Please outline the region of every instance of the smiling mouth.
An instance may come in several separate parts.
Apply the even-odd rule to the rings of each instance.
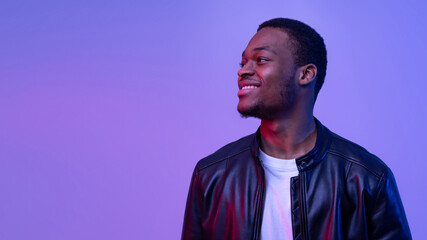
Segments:
[[[247,89],[253,89],[258,88],[258,86],[252,85],[246,85],[248,86],[244,86],[240,89],[242,90]]]
[[[244,85],[246,86],[242,86],[239,90],[237,94],[239,98],[251,93],[253,91],[259,87],[260,86],[252,85]]]

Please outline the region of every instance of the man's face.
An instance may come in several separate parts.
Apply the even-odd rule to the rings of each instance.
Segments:
[[[238,85],[239,89],[238,94],[239,99],[238,110],[244,117],[253,116],[265,120],[273,120],[286,114],[286,110],[290,110],[294,104],[295,100],[295,93],[297,85],[297,80],[295,77],[296,67],[293,60],[292,52],[289,46],[289,35],[280,29],[267,27],[262,29],[254,35],[242,55],[241,69],[238,72]]]

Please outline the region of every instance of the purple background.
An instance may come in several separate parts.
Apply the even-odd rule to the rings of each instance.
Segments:
[[[423,95],[427,89],[426,68],[427,4],[422,1],[410,1],[404,4],[391,1],[364,2],[290,1],[98,1],[10,1],[0,3],[0,239],[179,239],[186,196],[193,167],[197,161],[227,143],[255,131],[259,123],[257,119],[241,119],[236,110],[237,98],[237,71],[241,53],[261,22],[270,18],[282,16],[299,19],[314,27],[325,39],[328,51],[329,64],[325,83],[315,108],[315,115],[333,131],[360,144],[383,159],[392,169],[396,177],[414,239],[422,239],[424,235],[427,197],[425,152],[427,131],[425,120],[427,116],[426,102]]]

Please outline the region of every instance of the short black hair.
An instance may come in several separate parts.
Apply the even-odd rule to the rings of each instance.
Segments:
[[[296,20],[285,18],[275,18],[264,22],[258,27],[257,32],[266,27],[278,28],[284,30],[290,37],[294,60],[298,66],[303,66],[307,64],[314,64],[317,68],[317,73],[315,87],[315,100],[323,84],[326,75],[327,61],[327,53],[323,38],[312,28],[306,24]]]

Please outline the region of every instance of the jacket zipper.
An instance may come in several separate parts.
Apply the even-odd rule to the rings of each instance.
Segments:
[[[256,240],[260,239],[261,229],[262,220],[263,216],[264,203],[265,199],[264,200],[265,194],[265,179],[264,172],[262,167],[260,167],[261,177],[260,176],[261,181],[259,193],[258,194],[262,195],[258,198],[259,200],[256,207],[256,214],[255,218],[256,218],[254,234],[253,239]]]
[[[302,239],[304,240],[308,240],[307,221],[306,211],[307,211],[306,207],[305,194],[305,181],[303,181],[305,174],[306,173],[302,172],[300,174],[300,199],[301,217],[301,227]]]

